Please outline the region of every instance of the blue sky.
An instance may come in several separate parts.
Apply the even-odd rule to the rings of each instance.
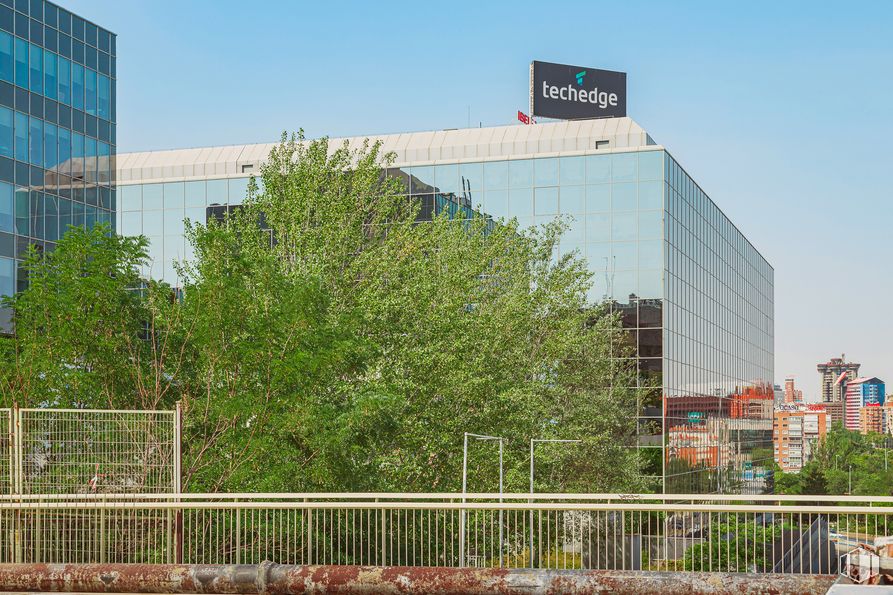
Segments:
[[[527,103],[529,61],[536,59],[627,71],[629,92],[628,113],[670,151],[776,268],[776,381],[794,373],[808,398],[815,399],[819,388],[815,363],[843,352],[863,365],[863,372],[893,382],[893,266],[890,261],[890,229],[893,222],[893,100],[893,3],[885,2],[581,2],[305,2],[269,0],[249,4],[228,0],[60,0],[63,5],[118,33],[118,151],[273,141],[284,130],[304,128],[308,135],[354,135],[459,127],[471,125],[507,125]]]

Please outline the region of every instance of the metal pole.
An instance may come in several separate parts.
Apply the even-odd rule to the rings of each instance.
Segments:
[[[504,440],[500,438],[499,443],[499,499],[500,505],[503,501],[503,450],[503,444]],[[503,533],[503,511],[500,507],[499,514],[499,567],[503,567],[503,542],[504,538]]]
[[[532,507],[534,488],[534,439],[531,439],[530,444],[530,481],[529,486],[531,498],[529,500],[530,507],[529,516],[529,566],[531,570],[534,566],[533,559],[534,546],[533,533],[533,511]]]
[[[465,516],[466,512],[463,507],[460,511],[459,562],[459,568],[465,567]],[[467,470],[468,448],[468,433],[464,432],[463,457],[462,488],[462,503],[464,504],[466,501],[465,495],[467,490]]]
[[[850,464],[848,471],[848,495],[852,495],[852,473],[851,475],[852,470],[852,466]]]

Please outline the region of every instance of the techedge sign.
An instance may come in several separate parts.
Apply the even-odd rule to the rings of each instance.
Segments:
[[[626,116],[626,73],[567,65],[532,61],[530,71],[531,112],[533,116],[562,119],[582,119]]]

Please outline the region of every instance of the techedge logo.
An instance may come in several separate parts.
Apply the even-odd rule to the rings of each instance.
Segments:
[[[587,103],[595,105],[602,109],[618,106],[618,94],[611,92],[601,91],[596,87],[588,91],[581,89],[579,90],[569,84],[561,87],[555,85],[551,85],[547,80],[543,80],[542,89],[542,97],[550,99],[558,99],[583,103]],[[586,71],[582,71],[576,75],[577,84],[582,87],[583,81]]]

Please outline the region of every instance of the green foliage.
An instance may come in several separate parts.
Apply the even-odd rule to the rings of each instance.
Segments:
[[[736,517],[728,516],[719,522],[712,522],[706,542],[689,547],[684,554],[684,570],[689,571],[728,572],[765,572],[771,562],[773,544],[789,527],[773,523],[741,522]]]
[[[845,494],[881,496],[893,495],[893,446],[889,437],[876,434],[867,435],[844,429],[840,423],[836,423],[817,447],[813,457],[798,473],[775,472],[776,493],[798,495],[834,495]]]
[[[526,491],[529,438],[574,438],[583,444],[541,445],[537,451],[537,490],[633,491],[642,488],[639,458],[635,446],[635,372],[628,348],[620,344],[618,319],[584,300],[592,279],[578,255],[554,256],[564,225],[559,222],[525,233],[513,221],[495,223],[481,214],[460,221],[443,214],[432,222],[416,223],[418,205],[406,199],[396,182],[380,175],[391,159],[375,144],[353,150],[299,137],[283,138],[261,170],[262,185],[252,181],[243,207],[222,221],[187,225],[196,258],[181,267],[184,287],[176,296],[163,284],[141,282],[136,271],[145,258],[145,241],[113,237],[101,230],[69,232],[52,254],[29,259],[32,285],[15,299],[16,340],[3,348],[8,401],[130,408],[165,407],[180,399],[185,409],[183,482],[191,490],[379,490],[402,491],[460,489],[463,432],[505,436],[505,489]],[[496,443],[472,441],[469,454],[469,491],[495,491],[499,485]]]

